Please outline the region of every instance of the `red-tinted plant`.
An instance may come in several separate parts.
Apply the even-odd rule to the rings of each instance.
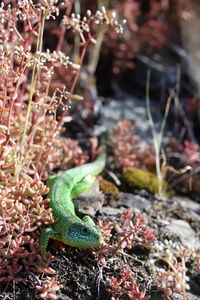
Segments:
[[[134,126],[130,121],[126,120],[122,120],[117,123],[117,126],[113,129],[113,133],[111,141],[113,154],[114,152],[115,160],[120,168],[133,167],[139,166],[141,167],[145,167],[149,170],[155,170],[155,151],[153,147],[148,146],[143,150],[138,146],[139,142],[139,137],[134,136],[133,132]]]
[[[38,290],[39,294],[39,298],[48,300],[46,299],[54,300],[58,299],[56,293],[58,291],[63,287],[57,280],[57,276],[53,277],[46,276],[45,280],[43,284],[44,285],[36,285],[36,289]]]
[[[112,146],[113,152],[120,167],[124,168],[127,167],[131,167],[136,166],[140,163],[137,159],[137,155],[139,151],[139,150],[136,145],[137,143],[137,139],[134,135],[133,137],[132,131],[134,127],[132,123],[131,122],[126,120],[121,120],[123,121],[119,121],[117,125],[113,130]]]
[[[40,233],[46,226],[50,226],[54,221],[51,210],[48,206],[49,200],[44,196],[48,193],[48,189],[43,182],[54,168],[65,169],[71,164],[81,165],[88,159],[88,155],[81,150],[77,141],[61,137],[64,123],[69,121],[73,118],[66,115],[72,99],[83,100],[81,96],[73,94],[79,77],[82,64],[89,46],[92,47],[98,34],[110,26],[114,31],[122,32],[122,26],[115,17],[107,15],[107,11],[103,8],[93,14],[89,10],[85,18],[73,13],[70,17],[73,0],[59,1],[50,0],[32,1],[7,1],[1,2],[0,10],[0,150],[0,282],[11,281],[24,281],[24,274],[29,272],[54,274],[56,272],[48,266],[54,258],[49,254],[41,258],[39,244]],[[80,51],[77,62],[73,62],[68,55],[74,52],[68,53],[64,46],[65,33],[69,29],[74,30],[80,37],[81,44],[76,46]],[[41,297],[55,299],[55,293],[59,286],[52,276],[41,290]],[[51,36],[54,27],[59,36],[54,44],[50,42],[50,50],[44,42],[44,36]],[[64,8],[65,14],[60,16],[56,21],[60,22],[60,29],[54,21]]]
[[[200,146],[196,143],[191,142],[186,140],[185,142],[184,140],[184,146],[180,146],[179,148],[182,153],[183,158],[183,162],[188,165],[194,168],[199,164],[200,160]]]
[[[146,295],[146,290],[141,290],[140,284],[138,284],[135,277],[133,273],[128,265],[124,265],[119,273],[119,278],[113,277],[107,281],[108,286],[110,287],[106,290],[112,295],[111,299],[116,300],[121,298],[117,298],[123,295],[128,297],[128,299],[134,300],[146,300],[150,299],[150,296]]]
[[[152,248],[152,252],[150,256],[149,264],[156,276],[157,284],[157,288],[163,291],[167,299],[171,299],[171,296],[175,293],[182,295],[183,299],[187,300],[187,296],[186,291],[190,289],[190,287],[188,283],[190,279],[187,275],[187,269],[186,264],[191,260],[195,260],[196,256],[197,258],[198,249],[190,249],[183,246],[171,240],[165,240],[164,243],[160,242],[155,242]],[[164,262],[164,266],[160,267],[158,265]]]
[[[117,253],[122,251],[127,248],[127,249],[131,249],[134,245],[138,244],[142,244],[146,245],[151,246],[156,239],[155,235],[153,234],[153,230],[146,224],[147,220],[141,215],[134,217],[130,210],[127,210],[122,213],[120,222],[116,223],[108,222],[110,223],[100,221],[99,226],[101,229],[106,243],[97,249],[93,249],[92,252],[97,258],[100,265],[105,265],[107,258],[111,257]],[[111,234],[113,229],[113,235]]]

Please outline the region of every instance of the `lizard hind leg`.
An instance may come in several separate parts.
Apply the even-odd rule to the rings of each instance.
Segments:
[[[96,177],[91,175],[88,175],[74,186],[71,193],[71,197],[72,199],[78,195],[79,195],[84,192],[88,190],[92,185],[94,182]]]

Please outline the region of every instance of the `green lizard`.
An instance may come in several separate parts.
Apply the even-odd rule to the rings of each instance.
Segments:
[[[105,168],[106,157],[105,150],[104,147],[94,162],[79,166],[49,177],[47,181],[47,185],[50,189],[47,197],[51,199],[49,205],[52,209],[53,214],[57,221],[52,228],[45,229],[40,238],[41,253],[42,255],[46,254],[46,248],[48,244],[49,238],[60,241],[71,246],[82,248],[94,247],[100,245],[103,241],[103,239],[100,228],[96,226],[93,220],[89,216],[85,216],[81,219],[76,214],[74,204],[72,199],[76,196],[87,190],[93,183],[95,179],[95,175],[97,175]]]

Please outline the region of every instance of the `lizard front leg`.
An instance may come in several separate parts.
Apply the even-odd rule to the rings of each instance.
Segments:
[[[47,253],[46,249],[48,244],[49,238],[56,239],[57,235],[55,231],[51,228],[48,228],[46,229],[42,232],[39,244],[41,248],[41,254],[44,255]]]
[[[82,219],[82,221],[87,223],[88,224],[93,225],[91,226],[95,226],[95,227],[102,235],[102,232],[100,228],[96,225],[90,216],[84,216]]]
[[[96,226],[92,218],[91,217],[86,215],[86,217],[85,215],[82,219],[82,221],[92,225],[95,225]]]
[[[83,217],[82,220],[82,221],[87,223],[91,225],[96,227],[100,233],[102,232],[100,228],[98,227],[90,216],[87,215]]]

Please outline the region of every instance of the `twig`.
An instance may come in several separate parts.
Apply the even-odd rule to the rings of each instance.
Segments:
[[[161,123],[160,130],[158,133],[156,130],[151,111],[150,106],[149,89],[150,91],[150,73],[148,70],[147,74],[146,93],[146,101],[147,113],[150,124],[152,130],[154,147],[155,148],[156,162],[156,170],[158,181],[158,195],[161,196],[163,195],[163,181],[161,169],[160,155],[161,153],[161,145],[167,118],[169,111],[171,103],[175,95],[175,92],[177,88],[177,84],[171,91],[166,103],[165,110],[162,122]]]

